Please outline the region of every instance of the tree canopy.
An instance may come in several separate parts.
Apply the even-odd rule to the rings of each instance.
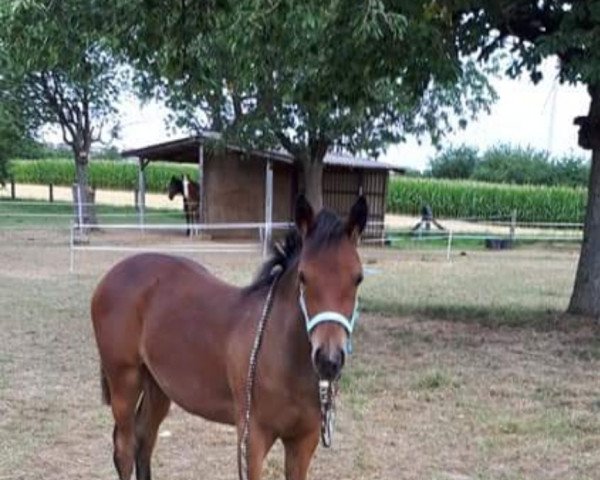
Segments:
[[[4,106],[0,101],[0,185],[3,185],[8,175],[7,167],[8,159],[15,153],[15,145],[21,142],[22,136],[21,130],[15,122],[13,116]]]
[[[325,153],[331,149],[378,154],[390,143],[401,141],[409,134],[429,134],[436,141],[453,126],[464,123],[480,110],[488,107],[494,93],[476,64],[461,57],[454,46],[451,24],[447,18],[421,2],[401,1],[392,3],[379,0],[364,2],[341,0],[335,2],[251,0],[212,3],[155,1],[151,3],[138,0],[122,4],[120,18],[134,18],[133,24],[117,26],[117,36],[138,73],[137,84],[146,96],[161,95],[174,110],[174,119],[179,126],[216,130],[242,144],[263,147],[282,147],[292,154],[304,168],[307,193],[320,207],[320,172],[308,179],[307,172],[320,167]],[[319,194],[311,195],[311,184],[318,186]]]
[[[456,40],[461,51],[468,54],[478,52],[481,59],[488,60],[497,50],[510,49],[510,55],[507,73],[513,77],[527,72],[535,83],[543,77],[540,70],[541,62],[547,57],[557,56],[560,61],[557,78],[565,82],[592,85],[600,83],[600,36],[597,31],[600,20],[600,0],[546,0],[542,1],[534,0],[458,0],[451,3],[455,9],[455,17],[459,19]]]
[[[30,131],[37,131],[40,127],[52,125],[61,129],[64,142],[72,149],[76,165],[77,180],[84,202],[87,198],[87,165],[92,144],[101,140],[103,133],[109,137],[115,132],[116,104],[124,82],[123,69],[119,68],[118,58],[110,48],[109,27],[115,19],[111,15],[115,13],[98,0],[28,1],[9,0],[0,4],[0,45],[2,49],[0,86],[22,110],[23,117]]]
[[[541,79],[540,64],[545,58],[556,56],[559,60],[557,76],[561,82],[586,85],[590,97],[590,105],[588,113],[575,119],[575,123],[579,128],[579,146],[592,151],[592,155],[583,243],[574,288],[569,307],[569,312],[596,316],[600,315],[600,214],[600,0],[581,0],[577,1],[555,0],[529,0],[525,1],[507,0],[457,0],[449,3],[454,15],[457,47],[465,54],[477,53],[481,59],[488,60],[496,51],[508,49],[510,54],[507,72],[511,77],[527,72],[535,83]]]

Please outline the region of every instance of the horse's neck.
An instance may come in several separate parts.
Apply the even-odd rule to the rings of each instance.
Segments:
[[[278,291],[275,298],[274,305],[275,320],[277,323],[277,333],[282,336],[279,341],[281,345],[285,345],[287,352],[294,357],[292,363],[298,367],[304,364],[310,367],[310,348],[308,340],[308,336],[302,316],[298,301],[298,290],[296,269],[292,268],[291,270],[284,273],[277,287]]]

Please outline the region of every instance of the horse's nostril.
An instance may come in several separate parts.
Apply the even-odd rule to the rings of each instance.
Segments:
[[[321,378],[329,380],[333,380],[338,377],[344,364],[344,354],[341,350],[332,354],[324,354],[322,349],[318,348],[315,352],[315,365]]]
[[[314,361],[317,366],[322,360],[322,350],[319,346],[315,351],[314,356]]]

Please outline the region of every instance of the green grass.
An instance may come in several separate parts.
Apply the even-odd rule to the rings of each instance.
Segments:
[[[390,247],[403,250],[421,249],[426,250],[439,250],[447,247],[448,243],[448,237],[439,235],[427,237],[427,236],[420,237],[412,234],[394,234],[394,237],[390,239]],[[455,236],[452,241],[452,249],[484,249],[484,240],[481,238],[476,239],[472,238],[462,238]]]
[[[66,202],[59,202],[7,200],[0,200],[0,227],[22,227],[26,226],[67,227],[71,225],[74,218],[73,204]],[[99,223],[138,223],[138,214],[133,207],[122,206],[96,205],[96,213]],[[184,221],[182,212],[164,209],[146,209],[145,219],[146,223],[176,223],[180,224]]]
[[[496,216],[510,217],[511,213],[516,210],[519,221],[554,222],[583,222],[587,191],[581,188],[496,184],[468,181],[425,179],[396,177],[391,179],[388,191],[387,212],[415,215],[419,215],[423,204],[430,205],[435,215],[441,218],[462,218],[473,217],[490,218]]]
[[[459,384],[447,371],[436,368],[433,368],[417,376],[413,379],[412,386],[413,390],[426,390],[431,391],[450,387],[455,388],[459,386]]]
[[[394,236],[389,238],[389,247],[401,250],[411,250],[440,251],[446,249],[448,245],[448,238],[447,234],[441,235],[437,234],[429,236],[425,235],[421,237],[412,233],[394,233]],[[486,250],[485,241],[486,238],[495,239],[508,237],[505,235],[489,234],[462,232],[463,233],[453,234],[451,245],[454,256],[457,251],[461,251],[465,250],[469,251]],[[580,244],[581,240],[577,238],[567,238],[561,239],[558,237],[552,240],[530,238],[524,239],[517,239],[513,242],[512,249],[536,245],[541,245],[551,247],[555,245],[568,244]]]

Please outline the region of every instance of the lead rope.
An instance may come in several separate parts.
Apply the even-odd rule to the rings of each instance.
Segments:
[[[250,357],[247,377],[246,382],[245,399],[244,425],[238,448],[238,462],[239,476],[240,480],[248,480],[248,444],[250,425],[250,418],[252,399],[252,394],[257,364],[258,355],[262,341],[268,317],[269,317],[273,302],[273,295],[281,273],[280,269],[275,275],[264,304],[260,320],[258,324],[253,346]]]

